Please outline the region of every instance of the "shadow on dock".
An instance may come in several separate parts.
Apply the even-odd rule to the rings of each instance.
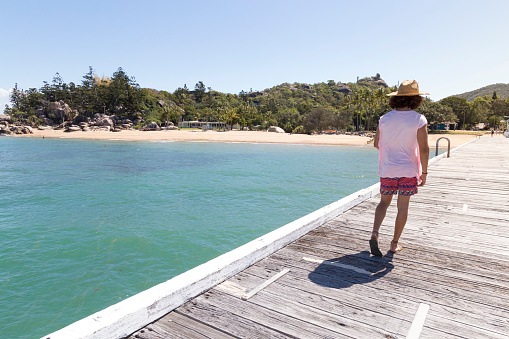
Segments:
[[[393,254],[391,251],[385,256],[381,258],[371,256],[368,250],[357,253],[323,261],[316,269],[309,273],[308,278],[314,283],[324,287],[339,289],[351,287],[356,284],[367,284],[384,277],[391,272],[394,267],[392,263]]]

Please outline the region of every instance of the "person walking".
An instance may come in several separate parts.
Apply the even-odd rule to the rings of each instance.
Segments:
[[[379,230],[394,195],[398,195],[397,202],[397,213],[393,237],[389,250],[394,253],[399,251],[403,248],[398,244],[407,220],[410,197],[418,192],[417,187],[425,185],[428,171],[429,147],[428,143],[427,122],[426,117],[414,111],[421,105],[423,99],[422,95],[429,95],[429,93],[419,91],[418,83],[414,80],[404,80],[396,92],[390,93],[389,106],[393,109],[380,118],[373,145],[379,150],[379,170],[381,199],[376,208],[371,238],[369,242],[372,255],[383,256],[379,246]]]

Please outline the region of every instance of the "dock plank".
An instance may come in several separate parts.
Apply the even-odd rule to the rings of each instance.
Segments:
[[[430,166],[427,184],[411,199],[409,217],[401,240],[403,251],[394,255],[388,253],[382,258],[370,257],[368,242],[378,197],[372,198],[354,207],[290,244],[167,314],[159,320],[132,334],[129,338],[283,338],[405,338],[419,304],[424,303],[430,306],[420,338],[506,338],[509,331],[509,207],[509,139],[501,137],[482,137]],[[391,239],[396,210],[394,201],[382,225],[380,235],[382,252],[387,250]],[[291,270],[247,301],[240,300],[243,295],[283,269]]]

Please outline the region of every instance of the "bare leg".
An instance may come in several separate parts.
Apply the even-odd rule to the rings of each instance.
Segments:
[[[402,249],[398,244],[399,239],[402,233],[407,221],[410,197],[412,196],[398,195],[397,206],[398,210],[395,223],[394,236],[392,241],[390,250],[393,252],[396,252]]]
[[[379,204],[376,206],[373,228],[373,232],[371,238],[371,239],[375,239],[378,240],[378,232],[381,225],[386,215],[386,212],[392,200],[393,195],[381,195],[381,199]]]
[[[369,240],[370,245],[371,253],[372,254],[379,257],[383,256],[379,248],[378,239],[378,232],[382,222],[385,217],[387,209],[392,201],[392,195],[381,195],[381,199],[380,202],[376,208],[375,213],[373,228],[370,241]]]

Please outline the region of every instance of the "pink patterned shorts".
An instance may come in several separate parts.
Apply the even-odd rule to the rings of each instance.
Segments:
[[[418,192],[417,185],[417,178],[413,177],[412,178],[404,177],[398,178],[380,178],[380,193],[383,195],[394,195],[398,194],[407,196],[416,194]]]

